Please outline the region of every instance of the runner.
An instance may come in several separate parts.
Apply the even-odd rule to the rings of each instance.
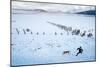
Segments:
[[[81,46],[78,48],[77,47],[78,53],[76,55],[77,57],[78,55],[83,53],[83,50]]]

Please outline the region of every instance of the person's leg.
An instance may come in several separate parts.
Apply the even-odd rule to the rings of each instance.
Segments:
[[[78,56],[79,52],[75,55]]]

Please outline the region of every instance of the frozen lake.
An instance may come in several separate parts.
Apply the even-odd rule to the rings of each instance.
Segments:
[[[87,15],[75,14],[71,14],[53,13],[31,13],[29,14],[12,14],[12,49],[12,65],[22,65],[39,64],[57,63],[69,62],[86,61],[95,61],[95,16]],[[71,32],[66,32],[66,31],[61,29],[56,26],[50,25],[52,24],[46,23],[49,21],[53,23],[60,24],[65,26],[72,27],[72,29],[80,29],[81,32],[86,31],[86,35],[83,37],[82,37],[79,35],[72,35]],[[81,46],[83,49],[83,53],[76,56],[77,52],[77,48]],[[87,37],[87,34],[91,32],[94,35],[91,37]],[[63,55],[63,51],[70,51],[70,53],[68,54]],[[29,29],[27,32],[26,29]],[[57,34],[54,33],[56,32]]]

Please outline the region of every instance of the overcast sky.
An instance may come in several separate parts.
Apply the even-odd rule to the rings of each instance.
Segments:
[[[59,11],[64,12],[72,10],[79,10],[83,11],[86,10],[95,9],[95,7],[91,6],[84,6],[74,5],[70,5],[58,4],[44,3],[28,2],[23,2],[13,1],[12,4],[12,8],[21,9],[42,9],[48,11]]]
[[[35,1],[48,2],[55,2],[62,3],[66,3],[79,4],[84,4],[91,5],[95,5],[96,4],[96,0],[23,0],[26,1]]]

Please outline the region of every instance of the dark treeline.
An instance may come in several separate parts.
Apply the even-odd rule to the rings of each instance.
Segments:
[[[67,32],[70,32],[71,35],[77,35],[82,37],[87,36],[88,37],[92,37],[93,35],[94,34],[85,30],[83,32],[79,29],[74,29],[71,31],[67,31],[66,33],[64,32],[55,32],[52,34],[57,35],[68,35]],[[45,35],[49,33],[46,32],[32,32],[31,29],[27,28],[28,29],[22,29],[22,31],[19,31],[17,27],[16,30],[16,31],[18,35],[22,32],[24,35],[29,34],[34,35],[32,34],[39,35]]]
[[[90,30],[86,31],[87,30],[81,31],[81,29],[73,29],[73,28],[69,26],[70,27],[63,25],[50,22],[46,22],[61,29],[62,30],[66,31],[66,33],[59,32],[59,33],[55,31],[53,34],[56,35],[63,35],[67,33],[68,33],[67,36],[70,32],[71,35],[78,35],[82,37],[87,36],[88,37],[92,37],[93,35],[93,34]],[[38,32],[35,32],[33,33],[31,29],[27,28],[25,28],[19,31],[18,28],[15,28],[17,33],[18,33],[19,36],[20,32],[23,32],[24,35],[29,34],[33,35],[33,34],[39,35],[43,34],[41,35],[46,35],[48,33],[46,32],[40,32],[42,33]],[[92,30],[93,32],[93,29]]]
[[[80,14],[89,15],[96,15],[96,11],[94,10],[91,10],[87,11],[79,12],[76,14]]]

